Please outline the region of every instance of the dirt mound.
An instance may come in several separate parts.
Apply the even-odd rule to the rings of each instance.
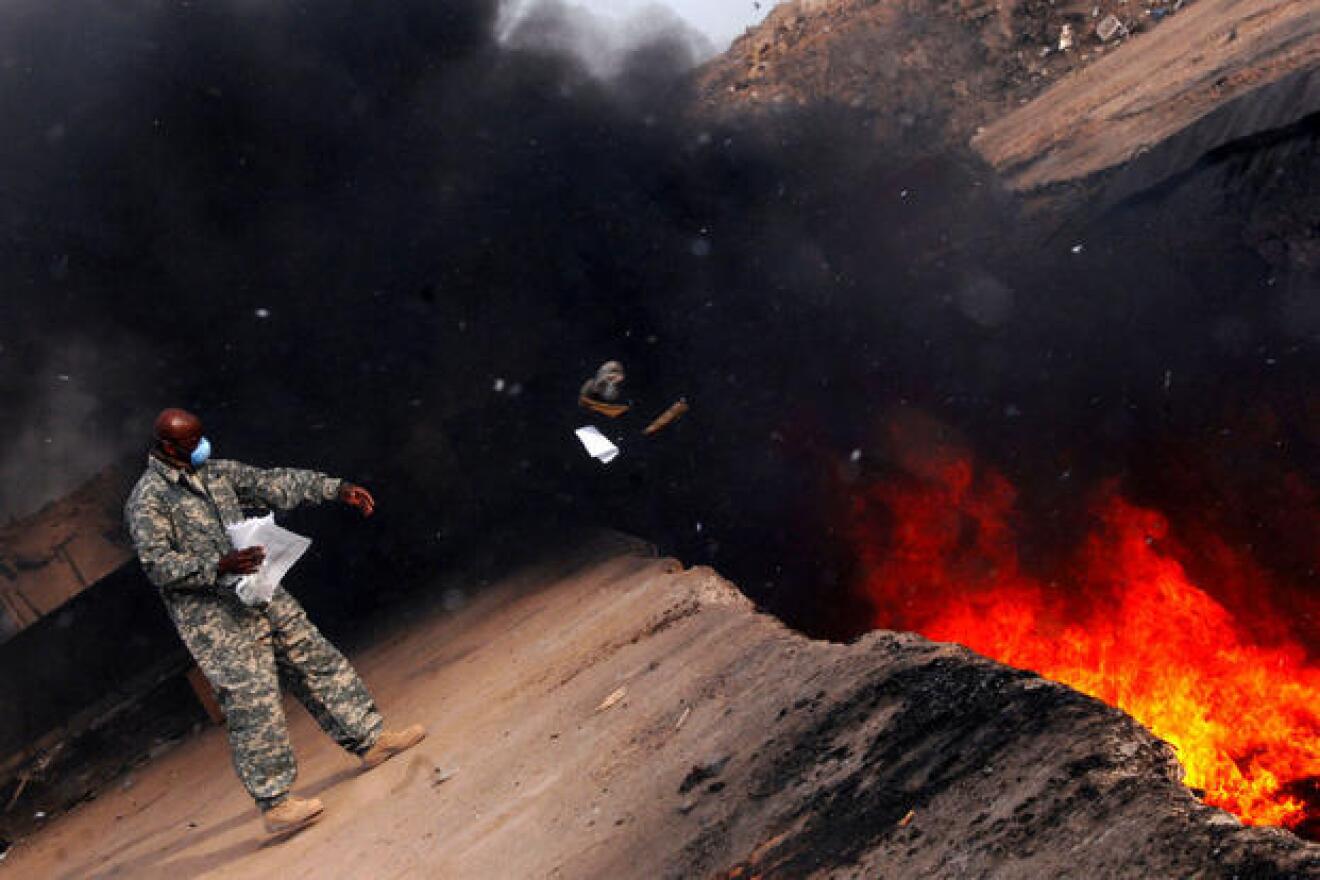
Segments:
[[[1020,0],[998,3],[967,0],[800,0],[780,4],[761,24],[736,41],[724,55],[707,65],[698,76],[699,103],[703,111],[723,115],[827,101],[863,111],[870,116],[878,139],[926,152],[964,144],[979,126],[1033,99],[1061,77],[1088,65],[1185,7],[1181,2],[1106,0]],[[1120,27],[1105,41],[1099,34],[1109,35],[1115,21]]]
[[[1252,829],[1199,802],[1179,784],[1170,750],[1124,714],[1043,679],[916,636],[879,632],[849,646],[806,640],[752,609],[740,593],[712,572],[621,553],[618,545],[585,561],[553,560],[485,590],[460,612],[446,611],[469,583],[436,583],[436,607],[379,629],[373,643],[354,658],[392,720],[427,722],[433,735],[411,754],[364,775],[297,710],[290,715],[305,780],[296,790],[325,798],[329,812],[320,824],[278,846],[264,842],[255,812],[230,771],[223,734],[210,728],[16,846],[7,866],[19,876],[68,877],[704,877],[1306,877],[1320,870],[1320,849],[1277,829]]]

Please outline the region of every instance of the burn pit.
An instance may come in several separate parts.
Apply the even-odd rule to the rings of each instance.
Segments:
[[[1320,178],[1314,119],[1269,149],[1223,157],[1158,194],[1071,226],[1022,213],[983,165],[960,151],[910,154],[876,149],[863,118],[839,107],[809,108],[738,127],[694,119],[667,101],[623,100],[562,57],[502,51],[490,38],[494,3],[406,4],[380,19],[349,11],[305,31],[291,12],[252,21],[222,10],[172,9],[149,22],[87,20],[114,50],[83,54],[38,4],[24,5],[14,57],[45,53],[30,79],[2,95],[7,118],[30,120],[5,167],[7,261],[0,323],[26,330],[0,363],[1,386],[24,424],[63,410],[62,387],[86,381],[90,415],[60,434],[80,454],[89,425],[122,436],[168,397],[204,411],[227,454],[256,461],[316,464],[370,482],[387,504],[368,537],[322,522],[325,556],[309,564],[307,598],[317,618],[348,628],[375,605],[397,600],[462,545],[501,523],[599,522],[643,533],[688,561],[712,563],[790,624],[813,634],[847,639],[877,626],[927,627],[943,618],[890,602],[892,592],[934,582],[956,609],[1013,575],[1017,595],[1061,632],[1120,612],[1125,581],[1100,579],[1099,596],[1066,590],[1086,553],[1130,549],[1135,568],[1155,570],[1246,656],[1282,660],[1296,687],[1315,680],[1317,522],[1317,268],[1281,243],[1306,217],[1280,190]],[[694,407],[620,502],[572,459],[572,400],[584,375],[607,357],[621,357],[651,393],[687,393]],[[893,573],[891,492],[903,490],[948,507],[930,523],[952,570]],[[936,448],[951,434],[963,438],[955,472],[923,471],[888,439],[896,409],[931,414]],[[71,348],[90,352],[84,372],[50,390],[31,378],[64,369]],[[106,98],[67,124],[45,115],[82,106],[78,83],[104,83]],[[1285,773],[1313,815],[1315,755]],[[0,437],[8,474],[33,470],[32,446]],[[1315,837],[1290,806],[1279,820]],[[1245,743],[1231,758],[1266,767]],[[138,454],[138,434],[115,447]]]
[[[1312,838],[1317,832],[1316,778],[1320,770],[1320,741],[1315,706],[1320,705],[1320,675],[1290,619],[1274,606],[1267,576],[1226,547],[1217,548],[1224,577],[1246,574],[1252,599],[1232,612],[1223,604],[1243,597],[1215,597],[1221,578],[1194,583],[1183,562],[1198,551],[1177,541],[1164,514],[1132,504],[1114,488],[1102,489],[1091,504],[1089,531],[1068,560],[1048,578],[1024,571],[1015,526],[1015,490],[1001,475],[952,456],[925,478],[909,476],[863,485],[851,496],[850,537],[857,552],[860,588],[873,604],[876,626],[918,632],[936,640],[958,642],[1001,662],[1042,674],[1127,711],[1173,747],[1187,773],[1183,781],[1210,804],[1224,808],[1251,824],[1278,824]],[[1260,644],[1239,616],[1274,634],[1272,642]]]

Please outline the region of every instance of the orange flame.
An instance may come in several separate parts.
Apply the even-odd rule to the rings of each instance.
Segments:
[[[1123,709],[1176,748],[1189,787],[1205,790],[1204,801],[1233,812],[1247,823],[1313,829],[1320,816],[1320,804],[1304,793],[1320,776],[1320,672],[1298,642],[1284,638],[1268,645],[1254,641],[1223,605],[1192,581],[1170,545],[1166,517],[1109,493],[1094,508],[1096,524],[1075,557],[1065,592],[1022,571],[1011,524],[1016,491],[994,472],[977,475],[969,460],[941,462],[928,480],[874,484],[854,496],[849,535],[861,564],[862,584],[876,610],[874,624],[887,628],[914,630],[936,640],[958,642],[1008,665],[1030,669]],[[1235,559],[1233,578],[1251,567]],[[1287,627],[1265,626],[1254,629],[1285,633]],[[1222,545],[1214,549],[1220,560],[1228,550]]]

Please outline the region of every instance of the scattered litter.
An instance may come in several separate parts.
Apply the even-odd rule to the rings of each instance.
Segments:
[[[717,759],[700,764],[694,765],[682,781],[678,790],[678,794],[685,794],[703,783],[720,775],[731,759],[728,754]]]
[[[1167,368],[1164,374],[1163,385],[1164,393],[1167,395],[1170,391],[1173,379],[1173,371]]]
[[[1117,16],[1110,14],[1100,21],[1096,28],[1096,35],[1102,42],[1107,43],[1119,37],[1128,36],[1128,29]]]
[[[498,393],[503,392],[506,386],[506,381],[502,378],[495,378],[493,385],[493,390]]]
[[[906,827],[912,821],[915,816],[915,810],[910,810],[898,821],[898,827]]]
[[[457,774],[459,768],[447,768],[435,767],[435,775],[431,783],[433,787],[437,787],[450,780]]]
[[[36,811],[34,814],[34,818],[38,820],[43,820],[47,817],[47,813],[44,811]]]
[[[62,382],[70,382],[72,377],[68,374],[58,374],[57,379]]]
[[[1071,248],[1071,251],[1074,255],[1083,253],[1084,249],[1084,245],[1079,243],[1075,245]]]
[[[576,430],[576,435],[590,456],[594,457],[603,464],[608,464],[618,457],[620,450],[594,426],[586,426]]]
[[[606,697],[596,708],[594,711],[598,713],[607,710],[611,708],[622,700],[626,694],[627,691],[626,686],[619,688]]]
[[[849,457],[851,462],[856,463],[860,461],[862,456],[862,452],[860,448],[852,450]]]
[[[1074,34],[1070,24],[1063,24],[1061,31],[1058,46],[1059,52],[1065,52],[1071,49],[1074,44]]]
[[[695,530],[698,534],[702,532],[704,528],[703,523],[697,522],[695,525]]]
[[[254,310],[254,315],[259,319],[266,319],[271,316],[271,312],[268,308],[260,307]]]
[[[675,731],[679,730],[687,720],[691,713],[691,706],[686,706],[675,724]]]

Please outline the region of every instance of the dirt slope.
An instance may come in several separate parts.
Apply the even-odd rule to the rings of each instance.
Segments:
[[[867,113],[878,141],[924,153],[964,145],[978,127],[1030,101],[1063,76],[1092,64],[1127,42],[1141,42],[1143,33],[1175,17],[1185,5],[1174,0],[895,0],[792,0],[779,4],[762,23],[737,40],[726,53],[708,64],[697,76],[698,105],[704,112],[725,116],[825,101]],[[1106,42],[1097,37],[1098,25],[1112,15],[1124,24],[1122,35]],[[1071,34],[1071,45],[1060,50],[1065,27]]]
[[[1021,191],[1086,179],[1182,138],[1176,150],[1168,150],[1159,172],[1147,174],[1146,187],[1185,169],[1206,154],[1227,143],[1265,131],[1287,127],[1311,113],[1320,112],[1320,0],[1203,0],[1140,42],[1124,48],[1061,83],[1024,108],[996,120],[973,140],[974,146]],[[1223,111],[1212,125],[1193,128],[1216,111]],[[1242,97],[1242,107],[1231,106]]]
[[[807,641],[750,608],[742,595],[711,572],[629,554],[616,542],[585,560],[542,565],[494,586],[457,614],[436,607],[381,630],[356,660],[391,719],[428,723],[434,735],[413,753],[364,776],[292,706],[293,733],[303,764],[299,792],[323,796],[330,811],[321,824],[282,844],[268,845],[232,772],[220,730],[205,731],[16,846],[2,870],[15,877],[372,877],[536,878],[777,877],[1304,877],[1320,873],[1320,849],[1277,830],[1246,829],[1181,788],[1167,750],[1124,715],[1057,685],[915,636],[878,632],[851,647]]]

